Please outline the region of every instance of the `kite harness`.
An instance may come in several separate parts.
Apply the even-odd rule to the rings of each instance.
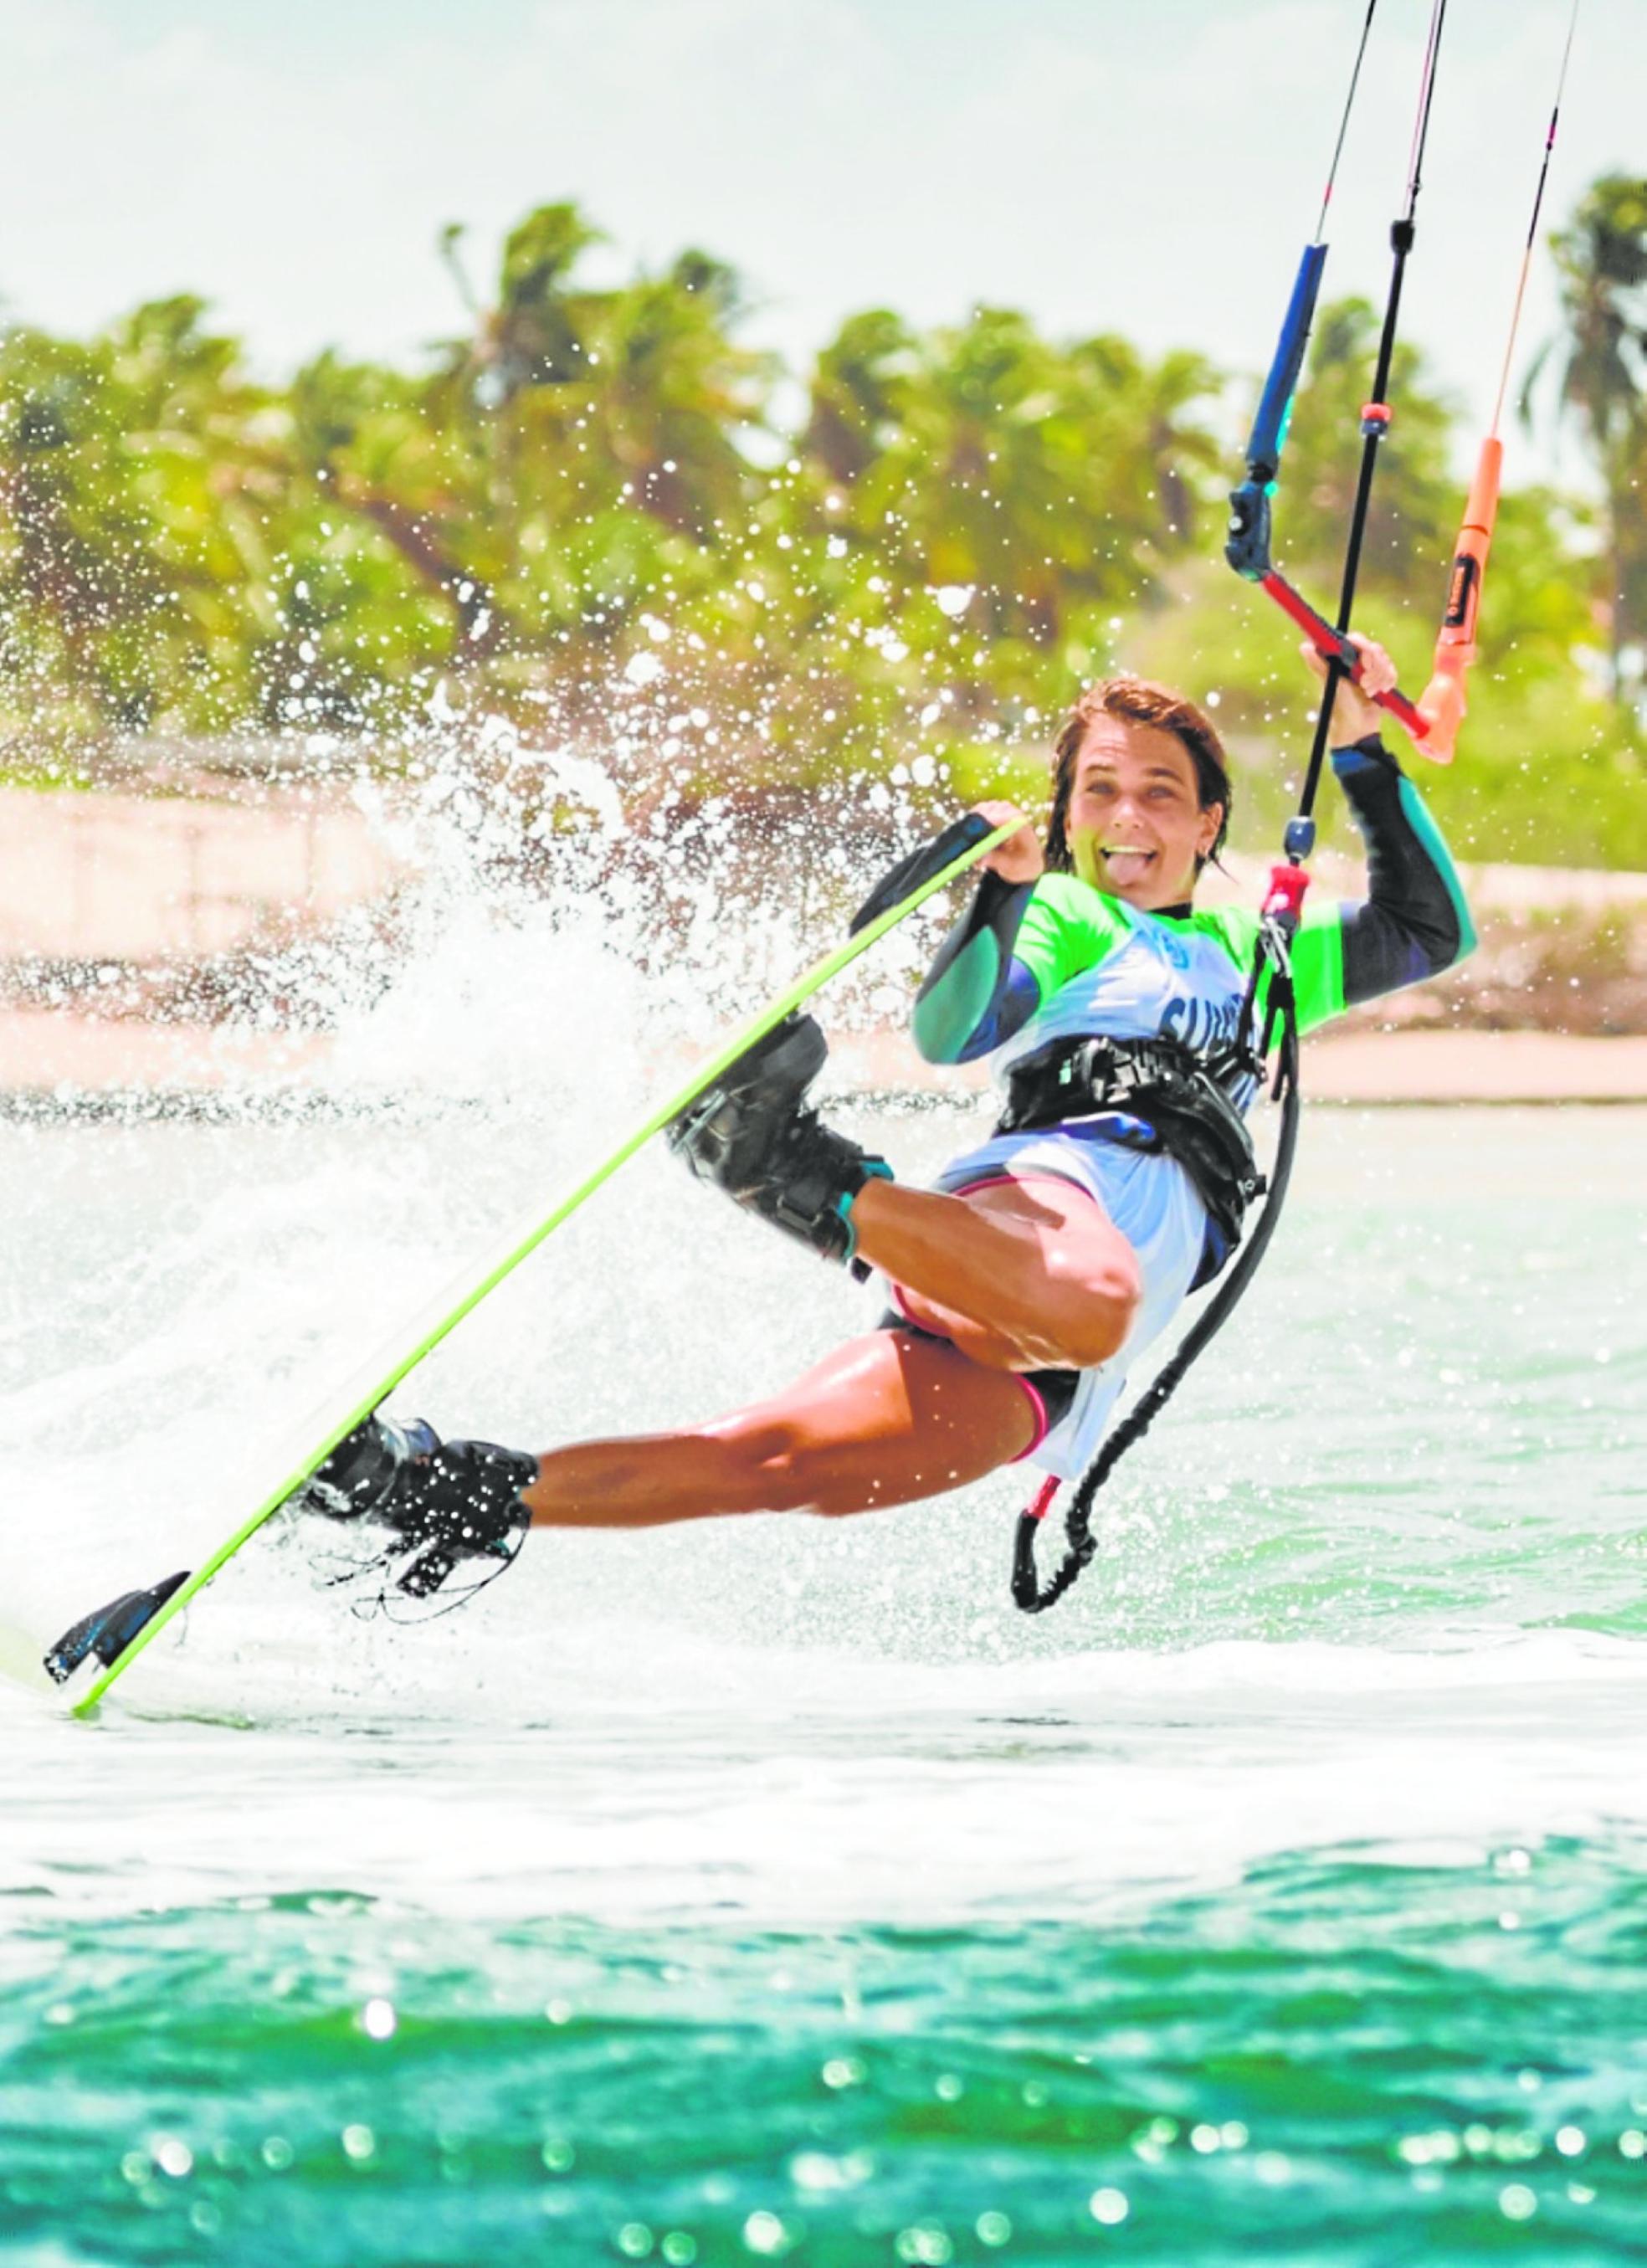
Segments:
[[[1336,617],[1327,621],[1272,562],[1272,501],[1324,268],[1326,222],[1378,0],[1369,0],[1315,234],[1300,263],[1246,449],[1246,477],[1232,492],[1225,557],[1236,572],[1258,584],[1305,633],[1327,666],[1299,804],[1283,835],[1284,859],[1272,867],[1240,1023],[1243,1042],[1234,1060],[1210,1069],[1220,1087],[1244,1073],[1261,1084],[1273,1055],[1270,1093],[1281,1116],[1268,1180],[1254,1175],[1244,1194],[1266,1194],[1256,1224],[1212,1298],[1133,1409],[1114,1428],[1076,1486],[1065,1515],[1065,1556],[1043,1583],[1035,1561],[1038,1534],[1062,1484],[1050,1476],[1018,1520],[1011,1580],[1014,1603],[1033,1614],[1056,1603],[1097,1553],[1091,1520],[1095,1501],[1120,1458],[1144,1434],[1242,1299],[1276,1230],[1292,1171],[1299,1124],[1299,1032],[1291,962],[1316,836],[1314,809],[1341,681],[1360,681],[1362,660],[1349,632],[1379,446],[1390,427],[1389,384],[1406,265],[1410,252],[1447,0],[1432,0],[1402,211],[1390,229],[1393,259],[1371,399],[1361,410],[1362,459],[1347,537]],[[1452,567],[1430,684],[1417,703],[1395,689],[1372,696],[1437,761],[1450,761],[1466,706],[1465,688],[1496,507],[1502,450],[1498,431],[1580,2],[1573,0],[1490,431],[1482,449]],[[1159,1145],[1190,1166],[1182,1132],[1162,1113]],[[1226,1227],[1208,1203],[1214,1228]]]
[[[1216,1278],[1239,1241],[1247,1207],[1262,1187],[1250,1134],[1235,1095],[1251,1087],[1251,1062],[1244,1049],[1206,1057],[1172,1038],[1125,1039],[1092,1036],[1055,1039],[1013,1064],[1007,1075],[1008,1100],[994,1130],[996,1135],[1062,1125],[1089,1116],[1119,1112],[1148,1133],[1117,1137],[1128,1145],[1169,1152],[1185,1169],[1207,1215],[1208,1241],[1193,1291]]]

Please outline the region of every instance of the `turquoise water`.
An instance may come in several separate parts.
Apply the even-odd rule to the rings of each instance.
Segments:
[[[0,2258],[10,2264],[657,2262],[1609,2263],[1647,2257],[1647,1664],[1643,1650],[1647,1113],[1313,1112],[1288,1227],[1245,1316],[1116,1483],[1099,1563],[1062,1609],[1032,1624],[1006,1599],[1014,1478],[928,1508],[837,1526],[766,1520],[619,1540],[534,1538],[523,1565],[465,1613],[414,1630],[357,1619],[293,1533],[246,1554],[89,1727],[0,1683]],[[0,1126],[10,1213],[0,1330],[0,1617],[13,1659],[93,1599],[189,1562],[275,1433],[587,1139],[533,1071],[504,1109],[420,1108],[315,1124]],[[646,1160],[434,1360],[407,1407],[511,1440],[668,1421],[771,1384],[860,1317],[859,1296]],[[908,1171],[961,1138],[957,1113],[871,1122]],[[625,1115],[623,1063],[599,1110]]]

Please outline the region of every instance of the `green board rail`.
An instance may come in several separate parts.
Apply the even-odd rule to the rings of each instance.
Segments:
[[[72,1705],[73,1715],[85,1717],[146,1648],[307,1480],[336,1444],[374,1410],[445,1338],[651,1139],[683,1112],[749,1048],[874,946],[930,897],[974,866],[1022,826],[1016,818],[973,842],[849,935],[696,1067],[684,1085],[654,1107],[608,1155],[583,1175],[543,1214],[516,1228],[482,1263],[456,1280],[315,1418],[307,1451],[288,1469],[231,1535],[185,1582]]]

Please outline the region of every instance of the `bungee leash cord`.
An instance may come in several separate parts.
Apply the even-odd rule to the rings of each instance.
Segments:
[[[1279,1221],[1293,1166],[1299,1125],[1298,1035],[1290,965],[1290,931],[1267,911],[1261,930],[1259,966],[1268,966],[1271,980],[1267,992],[1265,1048],[1274,1040],[1278,1052],[1272,1095],[1280,1106],[1281,1120],[1261,1212],[1218,1289],[1132,1410],[1111,1432],[1078,1483],[1066,1511],[1066,1555],[1043,1587],[1040,1580],[1035,1556],[1039,1530],[1062,1484],[1051,1476],[1018,1518],[1011,1586],[1014,1602],[1023,1612],[1040,1613],[1061,1599],[1097,1552],[1090,1520],[1096,1499],[1121,1457],[1142,1438],[1176,1392],[1191,1368],[1234,1312],[1264,1257]]]

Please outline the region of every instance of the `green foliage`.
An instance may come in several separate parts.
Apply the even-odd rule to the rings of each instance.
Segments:
[[[1640,698],[1647,681],[1647,515],[1643,509],[1643,482],[1647,479],[1647,180],[1614,173],[1599,179],[1583,198],[1570,226],[1552,236],[1566,329],[1545,349],[1541,361],[1555,364],[1557,416],[1577,424],[1594,453],[1605,493],[1602,598],[1615,699]],[[1537,379],[1536,370],[1522,407],[1526,414]]]
[[[0,740],[17,771],[112,731],[327,726],[392,752],[428,713],[504,711],[538,733],[599,742],[646,790],[696,795],[906,775],[943,794],[1041,793],[1049,732],[1083,680],[1120,666],[1161,677],[1213,703],[1238,768],[1245,826],[1258,835],[1279,818],[1307,743],[1310,694],[1289,625],[1217,561],[1228,462],[1223,375],[1191,351],[1150,357],[1113,334],[1055,342],[1015,310],[980,306],[960,323],[923,333],[886,308],[854,314],[816,357],[791,423],[776,363],[742,342],[739,278],[703,251],[602,289],[586,280],[596,228],[564,202],[531,212],[507,238],[489,297],[470,285],[455,225],[439,241],[467,313],[465,331],[408,371],[320,355],[282,387],[260,384],[194,298],[149,303],[83,343],[18,326],[0,333]],[[1640,183],[1599,182],[1557,245],[1567,306],[1558,391],[1603,460],[1608,502],[1593,519],[1542,489],[1508,494],[1498,523],[1462,762],[1435,786],[1445,823],[1467,855],[1647,861],[1634,713],[1598,696],[1591,673],[1647,612],[1640,302],[1646,271]],[[1391,644],[1409,687],[1423,687],[1460,508],[1453,409],[1414,346],[1399,350],[1357,618]],[[1333,600],[1379,320],[1364,300],[1321,309],[1276,499],[1276,556],[1322,605]]]
[[[1335,598],[1337,575],[1361,462],[1360,422],[1375,365],[1381,313],[1364,299],[1350,298],[1324,306],[1319,313],[1280,476],[1276,526],[1285,534],[1285,556]],[[1455,414],[1452,404],[1428,382],[1420,350],[1399,342],[1393,358],[1390,393],[1394,412],[1388,436],[1380,445],[1360,571],[1360,588],[1403,594],[1412,587],[1415,561],[1449,554],[1458,523],[1456,490],[1447,465]]]

